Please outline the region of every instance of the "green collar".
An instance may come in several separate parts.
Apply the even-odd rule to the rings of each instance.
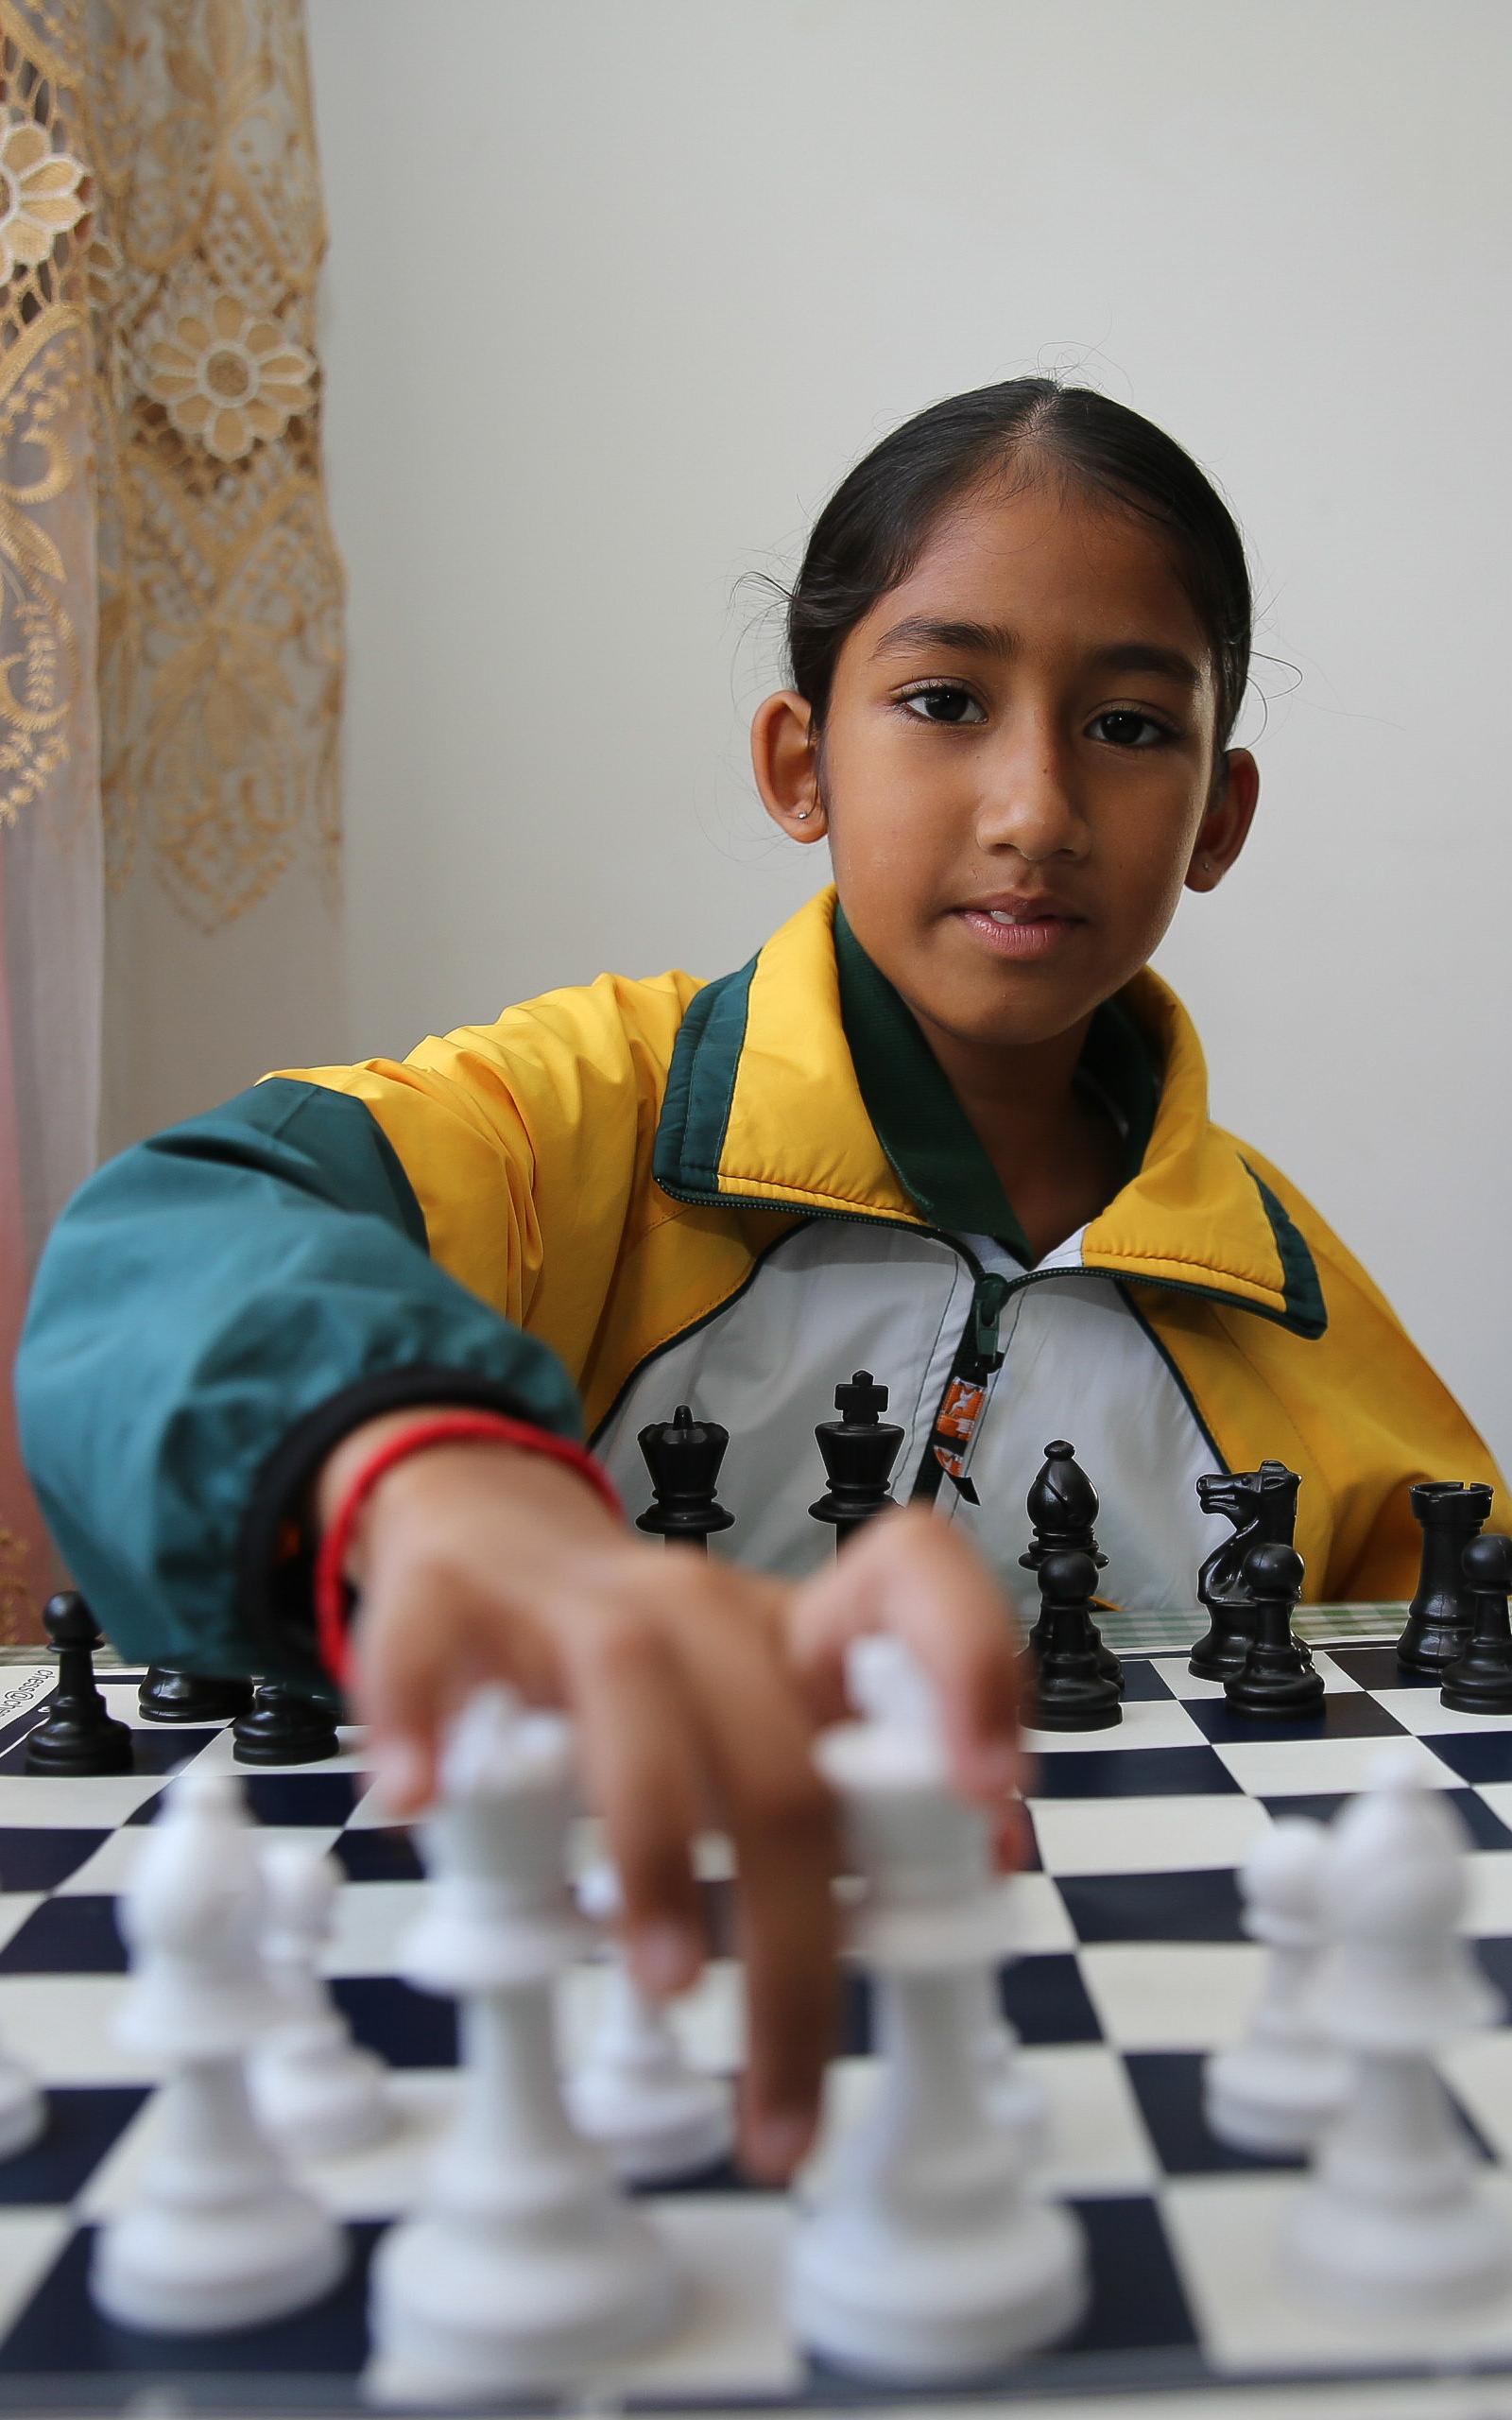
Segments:
[[[1027,1267],[1035,1258],[1000,1179],[904,1000],[863,949],[836,902],[833,931],[842,1020],[863,1100],[879,1141],[899,1180],[933,1225],[950,1232],[988,1235]],[[1114,999],[1098,1007],[1089,1030],[1076,1078],[1106,1104],[1125,1135],[1125,1183],[1139,1171],[1150,1138],[1160,1084],[1144,1032],[1126,1009]]]

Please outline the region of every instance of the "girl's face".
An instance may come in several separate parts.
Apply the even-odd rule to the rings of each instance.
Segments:
[[[753,763],[770,813],[799,839],[828,837],[839,897],[859,942],[907,1001],[946,1063],[962,1049],[1031,1046],[1069,1033],[1145,964],[1169,925],[1183,886],[1210,890],[1244,845],[1259,783],[1249,752],[1233,750],[1214,767],[1215,696],[1211,649],[1154,526],[1050,476],[1005,494],[997,488],[959,503],[940,521],[913,570],[847,636],[838,660],[821,753],[815,754],[808,706],[790,690],[764,702],[752,730]]]

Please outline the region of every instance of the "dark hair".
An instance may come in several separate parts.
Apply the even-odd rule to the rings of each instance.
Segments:
[[[1029,375],[954,395],[928,407],[893,431],[849,473],[815,524],[786,611],[787,682],[811,706],[816,737],[822,737],[837,658],[848,632],[913,568],[942,509],[997,470],[1032,472],[1037,461],[1160,524],[1171,536],[1178,576],[1211,647],[1215,668],[1217,748],[1227,748],[1247,684],[1253,608],[1242,538],[1227,508],[1198,466],[1169,436],[1139,414],[1096,391]]]

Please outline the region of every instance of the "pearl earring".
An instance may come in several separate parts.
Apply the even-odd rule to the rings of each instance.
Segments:
[[[795,820],[799,821],[809,820],[814,811],[812,807],[795,812]]]

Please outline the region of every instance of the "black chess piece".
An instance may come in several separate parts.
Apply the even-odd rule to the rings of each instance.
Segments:
[[[251,1683],[242,1679],[207,1677],[164,1665],[150,1664],[137,1692],[140,1714],[149,1720],[164,1723],[205,1724],[230,1720],[249,1711],[252,1697]]]
[[[1256,1611],[1256,1631],[1241,1671],[1225,1679],[1225,1696],[1230,1708],[1246,1716],[1293,1719],[1322,1712],[1325,1692],[1323,1679],[1314,1666],[1309,1649],[1292,1629],[1292,1617],[1302,1590],[1305,1565],[1294,1547],[1279,1542],[1264,1542],[1251,1547],[1243,1564],[1242,1579]]]
[[[1091,1554],[1074,1548],[1047,1550],[1037,1570],[1042,1610],[1026,1651],[1033,1700],[1027,1718],[1035,1727],[1049,1730],[1086,1730],[1111,1727],[1122,1720],[1119,1683],[1103,1669],[1098,1652],[1101,1642],[1091,1608],[1096,1582],[1096,1565]]]
[[[1094,1525],[1101,1504],[1096,1489],[1074,1457],[1074,1448],[1068,1441],[1055,1440],[1045,1445],[1045,1460],[1025,1501],[1033,1531],[1030,1547],[1019,1559],[1021,1565],[1037,1573],[1049,1552],[1074,1551],[1090,1555],[1096,1570],[1106,1566],[1107,1559],[1097,1545]],[[1122,1688],[1124,1669],[1118,1657],[1098,1633],[1099,1668]],[[1040,1628],[1047,1620],[1043,1601],[1030,1643],[1044,1646]]]
[[[1427,1480],[1414,1485],[1409,1493],[1413,1513],[1421,1528],[1423,1542],[1418,1583],[1396,1649],[1399,1665],[1406,1670],[1438,1678],[1445,1666],[1459,1659],[1469,1645],[1477,1610],[1463,1569],[1464,1551],[1490,1515],[1494,1491],[1486,1484]]]
[[[1300,1478],[1277,1460],[1266,1459],[1252,1472],[1205,1474],[1195,1484],[1202,1512],[1222,1513],[1235,1528],[1202,1564],[1197,1582],[1197,1598],[1209,1615],[1209,1629],[1194,1642],[1189,1661],[1189,1670],[1197,1677],[1226,1681],[1243,1672],[1250,1645],[1257,1633],[1257,1609],[1243,1577],[1248,1553],[1259,1544],[1292,1545]]]
[[[671,1423],[650,1423],[638,1432],[638,1442],[652,1481],[655,1502],[637,1517],[636,1526],[671,1543],[686,1543],[707,1551],[707,1537],[733,1527],[734,1516],[716,1501],[716,1480],[729,1440],[729,1430],[717,1423],[696,1421],[688,1405],[678,1405]]]
[[[1456,1711],[1487,1714],[1512,1713],[1512,1626],[1509,1622],[1508,1596],[1512,1588],[1512,1539],[1501,1533],[1484,1533],[1471,1538],[1463,1550],[1461,1572],[1475,1603],[1474,1634],[1463,1653],[1441,1670],[1440,1703]]]
[[[131,1728],[110,1715],[94,1675],[93,1656],[103,1638],[86,1603],[76,1590],[52,1596],[43,1609],[43,1623],[59,1659],[59,1679],[43,1709],[43,1720],[26,1736],[24,1767],[27,1773],[82,1777],[125,1773],[133,1770]]]
[[[827,1493],[808,1508],[813,1518],[835,1527],[837,1552],[850,1535],[893,1501],[890,1483],[892,1470],[905,1435],[902,1426],[880,1419],[888,1403],[888,1389],[860,1370],[835,1389],[834,1402],[841,1419],[816,1425],[816,1432],[830,1484]]]
[[[232,1723],[233,1757],[237,1763],[264,1766],[284,1766],[317,1762],[339,1754],[340,1746],[335,1717],[326,1705],[283,1684],[264,1683],[257,1687],[249,1708]]]

